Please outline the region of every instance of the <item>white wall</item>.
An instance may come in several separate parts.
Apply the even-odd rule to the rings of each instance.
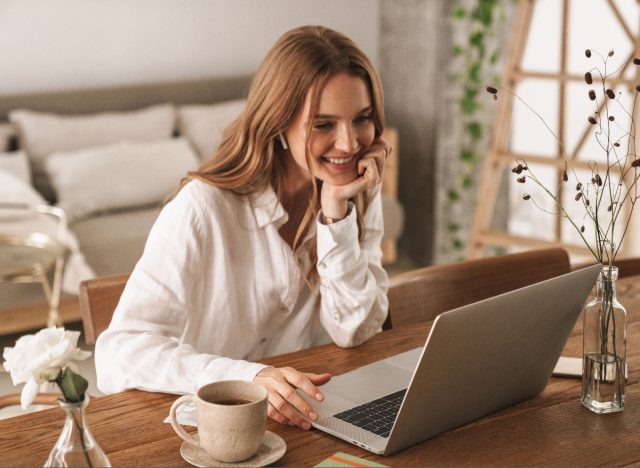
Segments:
[[[342,31],[352,38],[377,62],[379,19],[379,0],[60,0],[0,0],[0,95],[158,81],[252,73],[273,42],[286,30],[302,24],[320,24]]]

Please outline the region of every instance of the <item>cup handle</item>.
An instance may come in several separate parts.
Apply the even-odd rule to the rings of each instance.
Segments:
[[[194,401],[193,395],[183,395],[175,401],[171,407],[170,412],[170,421],[173,428],[177,435],[187,442],[199,447],[200,447],[199,439],[193,435],[184,430],[182,426],[178,423],[176,413],[177,409],[182,405]]]

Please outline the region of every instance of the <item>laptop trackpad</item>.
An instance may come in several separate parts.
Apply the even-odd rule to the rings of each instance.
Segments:
[[[415,365],[410,370],[385,360],[377,362],[334,377],[321,388],[325,392],[337,395],[356,404],[361,404],[408,387]]]

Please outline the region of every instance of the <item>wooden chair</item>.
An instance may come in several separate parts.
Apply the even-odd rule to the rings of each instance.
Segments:
[[[616,259],[613,265],[618,267],[618,278],[622,278],[630,276],[640,275],[640,257],[630,257],[628,258]],[[594,261],[575,265],[571,268],[574,270],[582,269],[593,264]]]
[[[389,301],[390,321],[385,327],[413,324],[434,319],[440,313],[569,272],[571,268],[567,252],[561,248],[550,248],[450,264],[433,266],[402,273],[391,278],[388,294]]]
[[[86,344],[95,344],[98,335],[108,327],[115,309],[129,277],[129,273],[120,275],[106,276],[84,281],[80,285],[80,292],[79,297]]]
[[[130,274],[122,274],[124,275],[106,276],[81,282],[79,298],[86,344],[94,344],[99,334],[107,328]],[[36,395],[33,405],[56,405],[60,394],[56,393],[44,393]],[[20,394],[9,394],[0,397],[0,408],[20,404]]]

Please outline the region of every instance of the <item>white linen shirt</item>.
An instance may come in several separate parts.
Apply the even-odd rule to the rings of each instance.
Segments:
[[[142,256],[132,273],[109,326],[98,338],[95,351],[98,388],[106,394],[132,388],[173,393],[192,393],[202,385],[214,381],[230,379],[250,380],[266,366],[251,361],[333,341],[340,347],[358,346],[379,331],[387,313],[387,276],[381,265],[382,212],[379,186],[371,190],[372,199],[364,218],[366,229],[362,242],[358,240],[355,208],[344,220],[326,226],[317,219],[295,254],[277,231],[289,218],[271,188],[252,199],[195,180],[190,182],[163,208],[150,233]],[[303,277],[310,268],[310,241],[316,233],[319,285],[311,293]]]

